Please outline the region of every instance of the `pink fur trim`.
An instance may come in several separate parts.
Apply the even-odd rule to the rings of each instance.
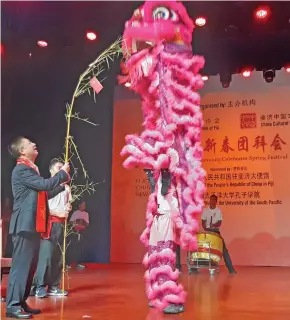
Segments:
[[[144,256],[143,261],[143,265],[147,268],[149,264],[149,257],[147,252]],[[149,271],[147,271],[146,270],[145,277],[147,272],[148,272],[148,276],[149,275]]]
[[[170,249],[169,248],[162,250],[163,251],[156,253],[158,252],[153,252],[148,258],[148,264],[153,264],[160,259],[165,260],[169,262],[175,262],[176,256],[174,252]]]
[[[184,222],[180,214],[181,206],[177,210],[173,205],[171,209],[172,215],[178,237],[176,241],[186,250],[193,250],[197,247],[196,233],[198,229],[198,221],[204,205],[203,198],[205,187],[204,181],[205,171],[201,168],[203,152],[200,141],[203,122],[200,107],[200,95],[194,91],[199,89],[204,85],[199,71],[204,65],[204,58],[197,56],[190,56],[180,53],[172,54],[164,50],[164,42],[170,38],[174,32],[175,25],[180,25],[180,36],[187,41],[191,41],[191,33],[193,29],[193,24],[182,4],[174,2],[164,2],[178,12],[178,18],[182,20],[182,25],[177,20],[173,27],[171,22],[152,22],[152,10],[157,3],[146,1],[143,7],[145,20],[148,25],[141,25],[138,31],[141,39],[153,38],[158,41],[153,48],[143,50],[131,56],[126,65],[129,72],[129,77],[132,84],[130,89],[141,95],[143,100],[142,107],[144,119],[143,123],[144,131],[139,135],[127,135],[126,140],[126,147],[122,149],[121,155],[128,157],[124,162],[124,167],[131,168],[137,166],[153,170],[155,179],[159,177],[161,169],[169,169],[173,177],[173,181],[177,181],[176,190],[179,203],[185,207],[182,217],[185,216]],[[175,253],[169,249],[167,249],[144,256],[143,264],[148,267],[162,261],[161,267],[155,267],[145,274],[147,294],[154,306],[162,310],[170,303],[184,303],[186,294],[182,286],[176,284],[178,273],[163,263],[166,262],[175,263]],[[149,245],[150,232],[154,219],[154,215],[157,210],[156,195],[158,191],[156,187],[154,193],[149,197],[146,214],[146,227],[140,238],[145,246]],[[135,36],[136,29],[130,27],[135,18],[132,18],[126,28],[123,38]],[[163,272],[170,280],[159,286],[157,279]],[[161,82],[167,93],[159,91]],[[163,68],[162,75],[159,70],[159,65]],[[146,62],[147,67],[143,68]]]

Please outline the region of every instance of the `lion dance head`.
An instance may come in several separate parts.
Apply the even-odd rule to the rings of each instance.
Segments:
[[[140,51],[145,48],[152,47],[161,41],[190,45],[192,40],[192,33],[194,28],[194,24],[188,15],[184,6],[180,3],[176,1],[146,1],[143,6],[135,10],[131,19],[125,23],[125,29],[123,37],[123,49],[130,54],[133,54]]]

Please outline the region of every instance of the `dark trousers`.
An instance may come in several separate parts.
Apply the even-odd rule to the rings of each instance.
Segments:
[[[11,258],[12,256],[13,250],[13,246],[12,235],[10,234],[8,234],[7,239],[6,245],[5,252],[4,256],[8,258]]]
[[[43,287],[47,286],[52,287],[57,287],[60,282],[62,274],[62,247],[63,243],[64,227],[63,223],[52,223],[52,227],[50,235],[50,239],[42,239],[40,245],[39,255],[36,273],[35,276],[34,283],[36,287]]]
[[[223,241],[223,256],[225,263],[226,266],[229,272],[235,271],[234,270],[234,269],[231,258],[225,243],[224,239],[222,237]]]
[[[68,245],[67,256],[66,261],[68,266],[69,265],[73,263],[80,264],[82,263],[82,237],[80,233],[73,232],[68,238]]]
[[[34,273],[36,268],[40,243],[40,235],[37,233],[23,232],[20,233],[12,236],[13,246],[12,261],[12,265],[10,271],[8,282],[6,301],[6,307],[8,312],[13,312],[13,310],[18,310],[20,306],[24,304],[27,299],[29,295],[33,279]]]
[[[218,234],[221,236],[223,243],[223,256],[225,263],[226,266],[229,272],[235,271],[234,270],[234,269],[230,255],[227,248],[224,240],[222,236],[221,235],[219,230],[207,230]]]
[[[180,249],[180,245],[177,245],[176,248],[176,268],[180,270],[181,270],[181,256]]]

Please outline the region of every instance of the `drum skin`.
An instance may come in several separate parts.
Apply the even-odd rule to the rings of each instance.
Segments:
[[[197,252],[195,252],[191,253],[191,260],[207,260],[211,259],[212,263],[217,264],[219,264],[223,254],[223,241],[219,234],[218,234],[211,232],[204,232],[202,233],[198,233],[197,236],[198,244],[198,248]]]

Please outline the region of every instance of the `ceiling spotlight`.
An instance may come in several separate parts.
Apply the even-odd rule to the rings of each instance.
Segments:
[[[262,20],[267,18],[268,17],[270,12],[269,8],[265,7],[258,7],[260,8],[256,9],[255,13],[255,17],[258,19]]]
[[[203,77],[202,75],[202,80],[205,81],[206,81],[210,78],[208,76],[204,75]]]
[[[290,65],[285,67],[285,71],[288,73],[290,73]]]
[[[269,83],[273,82],[273,81],[275,77],[275,70],[273,69],[270,69],[263,71],[263,76],[266,82]]]
[[[40,40],[37,42],[38,46],[43,48],[48,46],[48,43],[46,41]]]
[[[248,69],[246,69],[242,71],[242,76],[245,78],[247,78],[251,76],[252,71]]]
[[[90,31],[86,33],[86,35],[87,39],[91,41],[96,40],[97,36],[95,32]]]
[[[227,88],[229,87],[232,80],[232,75],[229,73],[221,73],[220,76],[220,81],[222,85],[223,88]]]
[[[125,87],[131,87],[131,83],[130,82],[126,82],[125,85]]]
[[[206,23],[207,22],[205,17],[199,16],[201,17],[196,18],[195,23],[195,25],[200,27],[205,25]]]
[[[1,45],[1,49],[0,50],[1,56],[4,55],[4,47],[2,43]]]

